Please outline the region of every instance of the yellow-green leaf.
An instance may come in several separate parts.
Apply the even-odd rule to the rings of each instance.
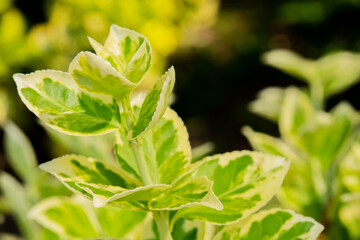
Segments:
[[[241,221],[231,225],[226,226],[220,231],[217,234],[214,238],[214,240],[286,240],[316,240],[324,228],[323,226],[312,219],[313,218],[305,217],[290,210],[276,209],[267,210],[261,211]]]
[[[74,135],[91,135],[105,133],[121,127],[120,122],[119,106],[114,98],[110,96],[93,94],[79,89],[70,74],[58,71],[49,70],[35,72],[30,74],[15,74],[14,78],[17,85],[18,91],[21,98],[28,108],[47,124],[59,131]]]
[[[175,219],[182,217],[189,219],[203,220],[219,224],[224,224],[237,221],[244,218],[257,211],[269,201],[278,190],[289,167],[289,162],[283,158],[256,152],[244,151],[235,151],[229,153],[221,154],[208,157],[199,162],[194,164],[193,168],[179,181],[186,180],[189,176],[196,177],[205,176],[214,182],[213,189],[215,194],[223,205],[223,210],[217,210],[203,206],[198,206],[182,209],[178,212]]]
[[[129,94],[136,85],[127,79],[114,68],[112,67],[110,63],[106,61],[102,58],[90,52],[81,52],[76,56],[72,62],[69,67],[69,71],[76,83],[82,88],[90,92],[101,94],[106,94],[118,97],[120,99],[124,96]]]

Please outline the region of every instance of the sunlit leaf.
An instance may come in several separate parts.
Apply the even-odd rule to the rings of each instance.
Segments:
[[[120,127],[120,117],[118,104],[112,97],[104,95],[97,95],[88,93],[79,89],[69,74],[57,71],[48,70],[34,72],[30,74],[15,74],[14,76],[18,89],[19,94],[26,106],[48,125],[62,132],[74,135],[91,135],[109,132]]]
[[[190,175],[198,177],[205,176],[214,182],[213,188],[214,192],[223,205],[223,210],[217,210],[202,206],[181,209],[177,214],[177,218],[182,217],[189,219],[193,219],[209,221],[214,223],[223,224],[233,222],[246,217],[255,212],[263,206],[272,198],[279,188],[287,171],[290,163],[283,158],[255,152],[244,151],[240,152],[235,151],[230,153],[221,154],[208,157],[195,164],[188,174],[184,176],[184,180]]]
[[[102,46],[94,40],[89,40],[98,55],[102,57],[109,62],[127,79],[136,84],[139,84],[145,75],[150,69],[152,61],[152,54],[150,44],[144,36],[134,31],[114,25],[112,24],[109,35],[105,42],[104,46]]]
[[[135,86],[135,84],[131,82],[123,76],[114,68],[106,61],[102,58],[90,52],[81,52],[76,56],[72,62],[69,67],[69,71],[72,76],[77,84],[82,88],[90,92],[101,94],[107,94],[115,96],[120,99],[124,96],[128,94]]]
[[[168,101],[175,82],[175,71],[173,67],[171,67],[157,82],[154,86],[148,93],[143,103],[141,108],[139,117],[137,122],[133,128],[131,134],[131,138],[135,138],[142,134],[151,127],[159,121],[165,112],[168,105]]]
[[[275,155],[283,156],[291,161],[290,168],[279,191],[277,192],[277,196],[283,206],[299,211],[307,215],[318,218],[321,217],[322,211],[322,206],[321,199],[318,198],[317,190],[314,185],[312,173],[309,169],[309,162],[305,155],[297,149],[294,149],[281,139],[275,138],[268,135],[253,131],[250,127],[245,127],[243,132],[248,139],[255,150]],[[322,175],[319,175],[317,180],[321,179]],[[317,181],[316,184],[321,184],[321,181]],[[315,168],[314,164],[313,168]]]
[[[301,239],[306,240],[316,240],[319,235],[322,231],[325,228],[311,218],[305,217],[290,210],[272,209],[261,211],[237,223],[226,226],[215,236],[214,240],[254,240],[252,239],[261,240],[297,240]]]
[[[129,176],[121,170],[112,166],[108,166],[103,163],[90,158],[76,155],[67,155],[40,165],[41,169],[50,173],[57,177],[62,183],[72,191],[83,195],[92,199],[95,207],[101,207],[110,202],[122,206],[126,206],[130,208],[141,209],[147,209],[147,206],[139,202],[135,203],[137,201],[148,201],[158,195],[170,186],[163,184],[152,185],[141,187],[139,182]],[[130,202],[124,202],[127,201],[134,201],[134,203]]]
[[[185,126],[180,117],[172,110],[168,108],[163,116],[163,118],[156,123],[151,130],[141,136],[140,136],[150,174],[153,182],[169,184],[184,173],[189,165],[191,160],[191,147],[189,141],[189,137]],[[135,157],[125,136],[119,134],[116,146],[115,145],[117,159],[121,167],[131,175],[139,179],[140,174],[136,162]]]

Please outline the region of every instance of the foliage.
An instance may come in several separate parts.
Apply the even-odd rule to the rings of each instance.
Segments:
[[[292,161],[291,167],[282,187],[277,196],[283,204],[303,214],[311,216],[324,224],[328,239],[356,239],[360,237],[358,230],[354,226],[360,221],[357,207],[360,182],[359,181],[359,160],[358,156],[360,120],[358,113],[349,103],[343,102],[339,103],[328,112],[325,111],[325,102],[329,97],[346,89],[358,82],[360,75],[360,54],[348,52],[341,52],[329,54],[317,60],[306,59],[288,50],[275,50],[265,54],[263,59],[266,63],[306,82],[310,87],[302,89],[293,87],[264,89],[250,106],[252,111],[265,117],[278,124],[281,137],[278,138],[254,131],[248,127],[244,128],[244,132],[255,149],[265,152],[284,156]],[[352,206],[351,214],[348,209]],[[345,227],[347,234],[343,232]]]
[[[198,220],[218,224],[228,224],[238,222],[229,229],[225,227],[218,233],[219,239],[223,236],[238,237],[235,232],[240,232],[244,236],[253,236],[253,226],[260,224],[269,225],[262,220],[283,215],[282,222],[276,223],[279,233],[270,233],[275,236],[279,234],[287,239],[315,239],[323,229],[321,225],[310,219],[286,210],[261,211],[253,215],[269,201],[278,190],[289,167],[289,162],[284,158],[251,151],[236,151],[207,157],[194,163],[191,162],[191,149],[186,128],[177,113],[168,107],[168,101],[175,82],[175,71],[172,66],[154,85],[147,93],[132,93],[136,86],[140,84],[150,67],[152,56],[151,46],[144,36],[127,29],[112,25],[110,33],[103,46],[90,39],[96,53],[84,52],[79,53],[70,65],[69,73],[51,70],[38,71],[30,74],[15,74],[14,78],[21,98],[28,108],[33,112],[47,125],[63,133],[81,136],[89,136],[115,132],[116,138],[114,146],[117,163],[111,164],[86,156],[72,154],[63,156],[40,165],[41,169],[52,174],[73,192],[91,200],[97,209],[89,210],[86,204],[78,204],[75,200],[60,198],[44,200],[32,209],[30,215],[39,223],[64,238],[73,239],[95,236],[99,238],[124,236],[124,232],[116,233],[108,229],[113,227],[113,218],[122,219],[122,216],[116,216],[117,211],[124,214],[123,210],[109,211],[115,214],[106,219],[108,206],[149,213],[143,224],[142,237],[146,239],[179,239],[190,234],[180,226],[191,220]],[[70,223],[62,219],[70,217],[69,208],[73,209],[81,220]],[[127,224],[135,227],[144,215],[133,213],[136,220],[128,220]],[[100,226],[94,217],[103,219],[105,225]]]

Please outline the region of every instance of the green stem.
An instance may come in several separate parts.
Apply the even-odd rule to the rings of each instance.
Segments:
[[[325,108],[325,102],[324,89],[322,85],[323,84],[315,83],[310,85],[310,91],[311,99],[313,104],[317,109],[322,110]]]
[[[160,237],[160,240],[171,240],[173,239],[169,230],[169,212],[167,211],[153,211],[153,216],[158,228],[159,233]]]
[[[142,179],[143,185],[151,185],[152,181],[147,164],[143,150],[142,146],[142,142],[140,138],[129,140],[131,148],[134,154],[137,164]],[[160,236],[160,240],[172,240],[171,234],[169,230],[169,211],[152,211],[153,216],[155,221],[157,225]],[[131,105],[129,96],[125,96],[121,101],[124,110],[124,114],[127,127],[126,135],[131,131],[134,124],[133,113]]]
[[[150,175],[143,150],[141,141],[138,137],[138,139],[133,139],[129,141],[130,143],[131,148],[134,154],[140,173],[142,179],[143,185],[151,185],[152,181]],[[129,96],[125,96],[121,101],[122,105],[124,109],[125,120],[127,125],[127,133],[131,130],[134,124],[133,116],[133,112],[131,106]]]

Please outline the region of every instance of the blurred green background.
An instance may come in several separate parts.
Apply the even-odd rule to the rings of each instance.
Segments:
[[[285,86],[292,85],[301,86],[305,84],[277,70],[261,64],[260,58],[263,53],[272,49],[281,48],[291,49],[308,58],[317,58],[327,53],[342,50],[360,52],[360,0],[310,1],[277,1],[255,0],[250,1],[212,0],[137,0],[131,1],[109,0],[13,0],[0,0],[0,89],[8,95],[9,107],[9,115],[25,132],[32,142],[40,162],[49,161],[53,156],[53,149],[44,130],[36,122],[36,118],[21,103],[11,76],[18,71],[24,73],[47,68],[66,70],[71,60],[81,50],[91,50],[87,35],[102,43],[107,35],[109,27],[112,23],[133,29],[145,35],[151,43],[155,53],[154,65],[146,83],[142,87],[147,88],[165,68],[171,65],[175,66],[177,77],[175,88],[176,101],[172,106],[184,120],[190,134],[191,143],[195,147],[209,141],[214,143],[214,152],[224,152],[236,149],[249,149],[250,145],[240,132],[240,128],[245,125],[251,125],[254,129],[274,135],[279,135],[275,124],[249,112],[247,105],[262,88],[269,86]],[[347,91],[332,97],[325,108],[329,109],[342,99],[347,99],[356,109],[360,108],[358,96],[360,84]],[[0,155],[0,170],[11,172],[4,155]],[[1,227],[9,231],[17,231],[13,224],[9,222]]]

